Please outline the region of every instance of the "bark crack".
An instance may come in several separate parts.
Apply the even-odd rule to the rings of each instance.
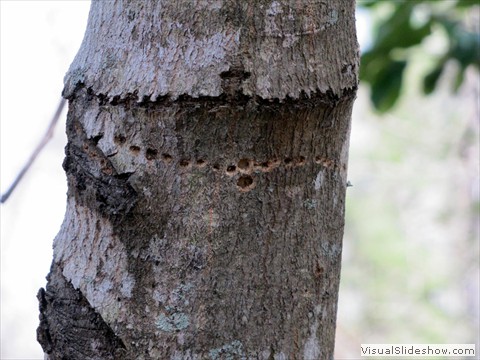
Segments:
[[[239,105],[243,106],[247,106],[251,109],[259,106],[268,107],[281,105],[288,106],[314,107],[319,105],[334,108],[340,101],[352,101],[356,96],[358,84],[352,87],[346,87],[341,89],[340,93],[337,93],[331,88],[324,92],[319,90],[308,94],[304,91],[301,91],[298,97],[294,98],[288,95],[284,98],[264,98],[258,95],[245,95],[239,89],[240,84],[250,77],[250,73],[245,71],[232,70],[221,73],[222,83],[225,92],[218,96],[193,96],[185,94],[175,97],[167,95],[159,96],[153,101],[151,95],[144,96],[140,99],[137,92],[127,93],[123,97],[117,96],[110,97],[108,94],[96,93],[92,87],[88,87],[80,81],[73,92],[69,94],[63,93],[63,96],[70,101],[78,97],[78,94],[85,90],[90,98],[94,97],[98,99],[100,105],[125,106],[127,109],[137,107],[150,108],[154,108],[158,106],[170,106],[175,103],[180,103],[185,105],[207,103],[222,106],[228,105],[233,106]]]

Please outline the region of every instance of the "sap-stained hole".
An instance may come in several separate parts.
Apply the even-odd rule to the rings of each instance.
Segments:
[[[284,164],[288,166],[289,165],[291,165],[293,160],[291,159],[293,158],[285,158],[284,160]]]
[[[303,166],[305,164],[306,160],[304,156],[299,156],[296,160],[296,166]]]
[[[146,152],[145,156],[147,160],[153,160],[157,158],[158,152],[156,149],[148,148],[146,151]]]
[[[333,169],[335,166],[335,162],[333,160],[327,159],[323,159],[322,164],[325,167],[329,169]]]
[[[140,147],[135,145],[131,145],[133,146],[130,146],[130,151],[131,151],[135,153],[139,153],[140,151]]]
[[[183,167],[188,167],[190,165],[190,161],[187,159],[181,159],[179,163],[180,166]]]
[[[324,274],[324,269],[318,262],[315,267],[314,274],[316,278],[317,276],[317,278],[321,276],[322,276],[323,272]]]
[[[249,159],[244,158],[240,160],[239,161],[237,165],[239,169],[243,170],[247,170],[250,166],[251,163]]]
[[[166,163],[170,163],[172,160],[172,156],[168,154],[162,154],[162,160],[166,162]]]
[[[120,144],[124,144],[126,141],[126,137],[122,135],[118,135],[114,137],[114,142]]]
[[[318,156],[315,159],[315,163],[320,164],[324,167],[328,169],[331,169],[335,167],[335,163],[333,160]]]
[[[252,188],[253,183],[253,179],[251,176],[247,175],[243,175],[241,176],[240,176],[237,182],[237,185],[240,189],[245,190]]]
[[[268,162],[270,167],[272,168],[277,167],[281,164],[281,161],[278,159],[275,158],[273,159]]]
[[[220,165],[217,163],[216,163],[212,166],[213,170],[217,171],[220,170]]]
[[[226,170],[227,174],[231,174],[235,173],[236,169],[236,166],[234,165],[229,165]]]
[[[261,170],[264,172],[268,172],[272,170],[272,162],[270,161],[266,161],[261,164]]]

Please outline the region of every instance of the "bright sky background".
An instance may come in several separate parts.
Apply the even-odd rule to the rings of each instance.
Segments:
[[[63,86],[63,77],[78,50],[85,30],[90,2],[86,0],[80,1],[14,1],[0,0],[1,31],[0,52],[1,79],[0,104],[0,192],[5,192],[42,137],[58,104]],[[1,359],[43,359],[43,353],[36,339],[36,329],[38,325],[38,303],[35,295],[40,287],[44,287],[52,258],[52,242],[61,225],[66,202],[66,184],[62,165],[65,143],[65,109],[54,136],[10,198],[0,209],[1,241]],[[365,13],[358,13],[360,42],[365,44],[367,35]]]
[[[0,0],[0,56],[0,85],[0,185],[2,193],[7,189],[42,137],[58,104],[63,85],[63,77],[79,48],[86,25],[90,1],[10,1]],[[65,176],[61,165],[64,155],[63,148],[65,144],[65,110],[56,128],[54,137],[43,151],[31,169],[6,203],[1,205],[1,350],[0,359],[43,359],[43,352],[36,340],[36,329],[38,325],[38,303],[35,295],[40,287],[44,287],[52,258],[52,241],[59,229],[63,218],[66,200],[66,187]]]

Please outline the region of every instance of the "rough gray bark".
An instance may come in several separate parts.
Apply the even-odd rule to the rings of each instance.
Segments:
[[[332,359],[342,242],[350,118],[357,85],[358,54],[355,34],[354,1],[184,1],[93,1],[85,40],[65,79],[64,95],[69,101],[65,168],[69,182],[68,203],[64,223],[54,242],[54,260],[46,289],[39,292],[41,323],[37,336],[49,359]]]

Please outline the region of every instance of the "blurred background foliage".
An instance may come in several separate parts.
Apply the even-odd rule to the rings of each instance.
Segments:
[[[357,18],[362,54],[360,89],[354,107],[349,162],[349,179],[354,187],[348,188],[341,285],[340,289],[335,359],[359,359],[361,343],[475,343],[479,350],[480,300],[479,244],[480,240],[480,98],[479,53],[480,1],[470,0],[408,1],[358,1]],[[368,36],[361,38],[362,25],[368,28]]]
[[[420,76],[424,94],[431,94],[437,86],[440,76],[444,73],[447,63],[456,63],[456,74],[450,87],[456,92],[464,81],[466,69],[470,67],[480,70],[480,34],[472,22],[479,19],[467,19],[468,14],[480,5],[478,0],[419,0],[397,1],[359,0],[359,6],[368,9],[371,13],[374,24],[375,33],[371,47],[363,52],[361,61],[360,80],[371,87],[371,100],[375,108],[380,112],[388,111],[395,105],[402,91],[402,87],[405,70],[414,55],[414,50],[420,46],[431,61],[430,66]],[[436,41],[436,46],[431,46],[437,38],[442,38],[442,42]]]

